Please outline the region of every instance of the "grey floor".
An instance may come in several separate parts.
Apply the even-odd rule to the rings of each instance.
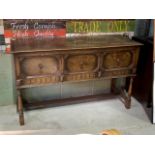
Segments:
[[[96,102],[91,102],[80,104],[71,105],[52,108],[37,110],[29,111],[25,112],[25,122],[26,122],[25,126],[19,126],[18,121],[18,115],[16,112],[16,105],[2,106],[0,108],[0,134],[40,134],[62,134],[93,134],[100,134],[103,130],[110,129],[115,129],[119,130],[123,134],[128,135],[151,134],[155,134],[155,126],[151,123],[149,114],[151,114],[151,108],[148,109],[143,107],[139,102],[132,97],[132,108],[128,110],[124,108],[124,107],[120,100],[118,99],[105,100]]]

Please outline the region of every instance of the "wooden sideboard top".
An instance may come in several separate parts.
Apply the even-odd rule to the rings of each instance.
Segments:
[[[127,46],[125,47],[136,46],[141,46],[142,44],[138,42],[134,41],[120,35],[103,35],[101,36],[91,36],[79,37],[61,38],[57,38],[51,39],[53,38],[35,39],[30,38],[28,39],[20,39],[12,40],[12,53],[27,52],[49,51],[70,50],[75,49],[73,50],[80,49],[92,49],[103,48],[118,47],[122,47]]]

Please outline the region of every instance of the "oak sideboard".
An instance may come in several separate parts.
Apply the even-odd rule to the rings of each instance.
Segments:
[[[136,76],[136,70],[139,54],[140,48],[142,44],[132,40],[120,35],[105,35],[103,36],[93,36],[62,38],[48,38],[40,39],[42,38],[34,39],[35,38],[16,39],[12,40],[12,52],[14,56],[15,71],[16,79],[16,86],[18,94],[17,107],[19,115],[19,119],[20,125],[24,125],[24,115],[23,111],[25,110],[63,105],[95,100],[102,99],[104,95],[93,95],[53,100],[50,101],[30,103],[23,101],[21,90],[33,87],[39,87],[44,86],[51,85],[55,83],[74,82],[79,81],[85,81],[97,79],[111,79],[111,92],[108,97],[115,93],[115,82],[117,78],[130,78],[130,82],[129,87],[127,92],[122,88],[120,92],[123,102],[126,108],[131,108],[131,98],[133,78]]]

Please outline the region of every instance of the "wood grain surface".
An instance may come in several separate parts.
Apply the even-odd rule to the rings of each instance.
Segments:
[[[37,39],[31,39],[33,38],[25,39],[18,39],[12,40],[12,51],[13,53],[24,52],[29,52],[48,51],[58,51],[75,49],[87,49],[92,48],[96,49],[101,48],[120,47],[140,46],[143,44],[134,41],[120,35],[106,35],[104,36],[94,36],[84,37],[80,37],[64,38],[66,37],[59,38],[49,39],[51,38]]]

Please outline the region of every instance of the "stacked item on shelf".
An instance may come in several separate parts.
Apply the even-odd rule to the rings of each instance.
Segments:
[[[5,50],[5,42],[4,35],[1,35],[0,33],[0,53],[4,52]]]
[[[0,20],[0,54],[5,53],[5,44],[4,31],[3,20]]]

